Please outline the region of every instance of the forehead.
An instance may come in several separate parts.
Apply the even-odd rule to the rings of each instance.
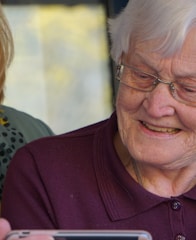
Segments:
[[[151,40],[140,42],[135,42],[135,43],[131,45],[129,52],[126,56],[125,54],[125,59],[129,62],[134,63],[135,61],[142,64],[146,64],[154,68],[160,68],[160,70],[166,66],[164,65],[169,65],[167,66],[174,69],[172,70],[176,70],[180,71],[182,68],[184,72],[188,71],[189,73],[193,72],[196,73],[196,28],[193,28],[187,35],[183,44],[181,48],[175,53],[169,56],[165,56],[161,52],[161,51],[156,50],[160,41],[156,40]]]

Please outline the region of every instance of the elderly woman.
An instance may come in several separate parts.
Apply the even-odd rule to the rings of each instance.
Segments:
[[[38,119],[36,119],[28,114],[25,113],[1,104],[0,107],[0,201],[2,193],[3,184],[7,169],[11,159],[18,148],[35,139],[46,136],[54,135],[51,129],[44,123]],[[6,77],[6,72],[13,58],[14,51],[14,47],[12,35],[7,21],[2,9],[2,7],[0,4],[0,70],[0,103],[2,103],[4,98],[4,88]]]
[[[117,65],[117,77],[120,83],[116,102],[116,110],[109,119],[66,134],[36,141],[27,145],[19,150],[12,161],[8,172],[3,200],[3,216],[10,220],[11,224],[14,228],[53,228],[76,229],[142,229],[150,232],[154,240],[171,240],[180,239],[195,240],[196,232],[195,224],[196,220],[196,73],[196,0],[131,0],[123,11],[114,19],[110,21],[110,29],[112,41],[112,56]]]

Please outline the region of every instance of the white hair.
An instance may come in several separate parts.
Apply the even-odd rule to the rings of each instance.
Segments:
[[[113,19],[109,19],[109,30],[111,38],[112,45],[111,50],[111,55],[114,61],[118,63],[119,60],[123,52],[126,53],[129,51],[131,41],[141,41],[157,39],[162,40],[158,45],[154,46],[154,50],[160,51],[164,56],[168,56],[181,48],[184,41],[191,27],[196,26],[196,0],[129,0],[128,4],[124,9],[117,17]]]

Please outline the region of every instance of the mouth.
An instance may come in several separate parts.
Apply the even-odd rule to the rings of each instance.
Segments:
[[[154,126],[147,123],[143,121],[141,122],[143,126],[144,126],[148,129],[152,131],[157,132],[164,133],[175,134],[181,131],[180,129],[176,128],[159,127]]]

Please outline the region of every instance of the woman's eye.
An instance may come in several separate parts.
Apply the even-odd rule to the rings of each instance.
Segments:
[[[184,91],[186,91],[192,93],[196,93],[196,88],[184,87]]]
[[[140,77],[146,79],[146,78],[150,78],[150,76],[142,74],[140,74]]]
[[[139,79],[146,80],[152,80],[155,78],[153,76],[145,74],[145,73],[138,72],[134,72],[134,76]]]
[[[196,86],[194,86],[182,85],[184,84],[180,85],[181,92],[182,91],[189,93],[193,93],[196,94]]]

